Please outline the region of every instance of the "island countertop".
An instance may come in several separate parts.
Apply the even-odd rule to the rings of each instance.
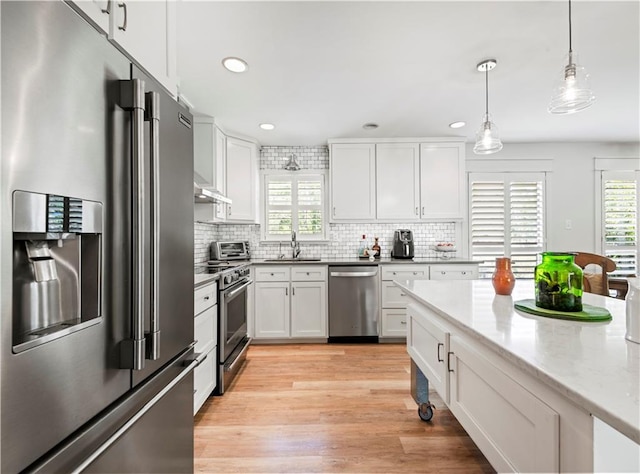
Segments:
[[[626,322],[624,301],[587,293],[583,295],[583,303],[607,308],[613,316],[612,321],[591,323],[552,319],[520,312],[514,309],[513,302],[534,297],[534,285],[532,280],[518,280],[512,296],[496,296],[490,280],[450,281],[415,280],[397,282],[410,296],[442,316],[445,320],[584,408],[637,443],[640,443],[640,345],[625,339]]]

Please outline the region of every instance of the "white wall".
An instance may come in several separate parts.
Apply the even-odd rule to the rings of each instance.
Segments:
[[[489,157],[493,159],[506,160],[526,160],[545,159],[553,161],[552,171],[548,173],[546,194],[547,200],[547,249],[551,251],[586,251],[593,252],[597,250],[595,238],[595,177],[594,158],[640,158],[640,143],[531,143],[511,144],[505,143],[502,151]],[[473,153],[473,144],[467,144],[466,151],[467,163],[484,158]],[[565,228],[566,220],[571,220],[572,229]]]

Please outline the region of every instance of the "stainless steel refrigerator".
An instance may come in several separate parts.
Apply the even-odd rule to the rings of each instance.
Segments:
[[[1,245],[0,249],[1,335],[1,433],[0,472],[191,472],[193,468],[193,347],[193,139],[190,115],[63,1],[28,2],[1,1]]]

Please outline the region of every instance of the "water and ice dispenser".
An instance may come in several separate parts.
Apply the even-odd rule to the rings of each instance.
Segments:
[[[87,327],[98,322],[101,315],[101,252],[103,225],[102,203],[57,195],[15,191],[13,197],[13,351],[19,352]]]

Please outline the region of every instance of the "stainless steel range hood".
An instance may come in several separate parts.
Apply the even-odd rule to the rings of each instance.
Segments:
[[[220,202],[230,204],[232,203],[231,199],[225,196],[213,187],[205,185],[206,181],[201,175],[194,171],[194,199],[196,203],[211,203]]]

